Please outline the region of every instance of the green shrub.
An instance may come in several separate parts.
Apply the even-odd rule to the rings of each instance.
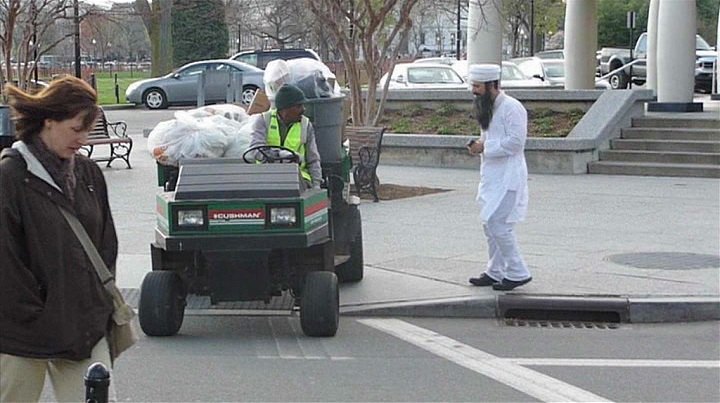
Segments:
[[[400,117],[391,123],[391,132],[400,133],[411,133],[411,129],[412,125],[410,119],[404,117]]]
[[[567,113],[567,117],[573,126],[574,126],[581,120],[584,115],[585,112],[580,109],[572,109]]]
[[[441,116],[451,116],[456,115],[459,111],[459,110],[454,104],[450,103],[445,103],[436,110],[436,113]]]
[[[540,118],[553,116],[554,112],[548,108],[544,108],[540,107],[542,108],[537,108],[530,111],[529,115],[533,118]]]
[[[412,117],[421,116],[425,114],[426,113],[425,109],[420,106],[421,105],[414,104],[405,108],[400,111],[400,114],[405,117]]]
[[[554,123],[552,116],[546,116],[542,117],[536,117],[534,120],[536,126],[540,134],[544,135],[549,134],[553,131]]]

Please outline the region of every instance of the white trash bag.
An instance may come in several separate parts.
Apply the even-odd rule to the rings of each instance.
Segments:
[[[252,135],[253,125],[252,120],[248,120],[239,125],[241,126],[237,130],[230,134],[226,134],[228,138],[229,143],[222,158],[241,158],[247,149],[248,149],[252,139]]]
[[[280,59],[276,59],[267,63],[263,77],[263,81],[265,85],[265,91],[269,100],[274,100],[275,95],[281,86],[287,83],[291,83],[291,74],[287,61]]]
[[[202,114],[202,116],[221,116],[227,119],[243,123],[249,116],[245,110],[245,109],[237,105],[231,104],[219,104],[206,106],[187,111],[192,114],[195,110]]]
[[[338,96],[342,95],[340,88],[336,81],[336,77],[329,68],[329,67],[320,61],[310,58],[299,58],[285,61],[280,59],[269,62],[266,67],[263,79],[265,86],[265,91],[269,99],[273,102],[276,93],[282,85],[288,83],[298,86],[308,99]]]
[[[218,158],[223,155],[230,140],[211,118],[197,118],[183,110],[175,113],[175,120],[160,122],[151,132],[148,137],[148,149],[157,161],[166,165],[177,165],[179,160],[191,158]]]

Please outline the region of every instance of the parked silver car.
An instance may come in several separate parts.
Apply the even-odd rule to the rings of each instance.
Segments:
[[[532,78],[527,76],[513,63],[506,61],[502,61],[501,80],[501,87],[506,88],[525,88],[544,87],[549,86],[549,83],[538,78]],[[454,69],[467,81],[468,75],[468,64],[467,60],[458,60],[451,66]]]
[[[165,76],[137,81],[129,85],[126,91],[126,98],[129,103],[143,104],[150,109],[163,109],[171,105],[193,104],[197,103],[199,79],[204,71],[205,74],[205,103],[214,103],[225,102],[231,75],[237,72],[242,73],[242,82],[241,103],[249,105],[256,91],[264,87],[263,78],[263,70],[245,63],[226,59],[195,61],[185,65]]]
[[[397,63],[394,68],[390,80],[389,89],[465,89],[467,86],[464,81],[452,67],[446,64],[426,63]],[[378,84],[378,88],[383,88],[388,78],[387,72],[381,78]]]
[[[536,57],[527,57],[523,58],[512,59],[511,61],[515,63],[524,74],[529,77],[534,77],[546,82],[551,86],[564,86],[565,77],[564,64],[564,59],[543,59]]]

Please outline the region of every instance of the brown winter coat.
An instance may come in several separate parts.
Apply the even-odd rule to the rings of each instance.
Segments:
[[[77,183],[73,202],[44,180],[29,171],[22,155],[15,150],[5,149],[0,160],[0,353],[37,358],[62,358],[76,360],[89,358],[93,347],[105,335],[112,311],[112,300],[101,285],[96,273],[83,248],[59,210],[60,205],[65,206],[78,217],[109,268],[114,272],[114,265],[117,255],[117,239],[108,201],[106,185],[102,172],[92,160],[81,156],[76,156],[75,171]]]

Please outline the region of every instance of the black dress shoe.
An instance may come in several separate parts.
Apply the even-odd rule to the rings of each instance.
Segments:
[[[508,291],[530,282],[532,279],[532,277],[528,277],[527,279],[516,281],[504,279],[500,282],[493,284],[493,289],[495,290]]]
[[[486,286],[490,286],[498,283],[499,282],[495,280],[486,274],[484,273],[479,277],[475,277],[469,278],[469,283],[475,286],[485,287]]]

